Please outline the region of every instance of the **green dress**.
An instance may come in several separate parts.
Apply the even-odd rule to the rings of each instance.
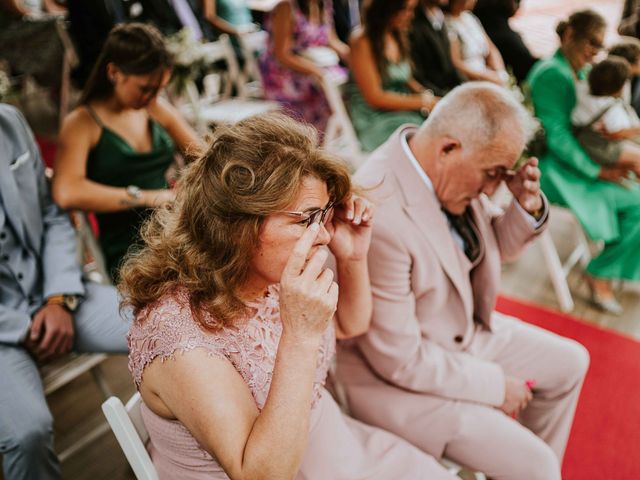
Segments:
[[[250,24],[252,23],[253,19],[250,11],[246,4],[245,0],[216,0],[216,12],[218,16],[229,23],[234,26],[240,26]]]
[[[152,147],[150,151],[141,153],[135,150],[119,135],[104,125],[92,109],[87,109],[102,129],[99,141],[89,154],[87,164],[87,178],[101,184],[117,187],[137,186],[143,189],[160,189],[167,188],[165,174],[174,158],[174,143],[164,128],[154,121],[149,119],[149,126],[152,137]],[[123,211],[96,214],[100,232],[99,239],[109,273],[114,282],[117,278],[117,272],[124,256],[131,245],[139,242],[139,231],[142,224],[151,212],[149,208],[137,208]]]
[[[597,178],[602,167],[591,159],[573,135],[571,127],[571,113],[576,104],[575,76],[571,67],[561,51],[557,50],[552,57],[537,62],[527,78],[536,115],[540,120],[545,130],[547,143],[547,152],[540,158],[541,186],[551,202],[570,208],[577,217],[590,238],[604,241],[605,247],[601,254],[589,263],[587,270],[593,277],[613,279],[640,280],[640,185],[624,186]],[[583,69],[577,76],[582,79],[586,73]]]
[[[403,124],[410,123],[420,125],[424,119],[420,112],[408,111],[396,111],[377,109],[370,106],[364,98],[355,82],[350,82],[347,88],[348,105],[353,125],[362,147],[366,151],[372,151],[387,140],[394,131]],[[389,64],[386,78],[383,79],[383,90],[406,94],[413,94],[407,83],[411,76],[410,64],[406,61],[395,64]]]

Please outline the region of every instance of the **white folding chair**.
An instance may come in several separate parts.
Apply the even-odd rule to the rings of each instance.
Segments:
[[[112,394],[101,368],[101,363],[108,358],[106,354],[70,354],[58,360],[43,366],[40,370],[45,395],[49,395],[83,374],[90,371],[104,398],[109,398]],[[58,454],[60,461],[64,461],[82,448],[102,435],[108,428],[105,423],[101,423],[86,433]]]
[[[264,94],[262,86],[262,79],[256,58],[264,49],[268,42],[268,33],[262,29],[257,31],[242,33],[238,38],[240,46],[244,59],[244,66],[242,74],[243,75],[241,89],[239,96],[243,98],[263,98]]]
[[[567,277],[573,268],[579,263],[586,266],[591,258],[589,243],[582,228],[574,214],[568,209],[563,207],[552,205],[551,212],[554,222],[563,221],[570,223],[573,227],[572,229],[576,238],[576,245],[565,261],[561,261],[549,229],[543,232],[539,237],[539,241],[545,260],[551,281],[553,285],[561,310],[568,313],[574,309],[574,302],[567,281]]]
[[[140,410],[141,396],[137,391],[124,406],[118,397],[112,396],[102,404],[102,409],[107,421],[138,480],[158,480],[158,475],[145,446],[148,440],[149,436],[142,419]]]
[[[241,75],[236,57],[228,35],[222,34],[217,41],[201,45],[201,53],[207,61],[212,63],[222,60],[227,64],[227,89],[219,98],[215,99],[202,98],[194,81],[187,82],[186,90],[189,102],[182,107],[182,112],[188,120],[195,124],[198,130],[205,131],[208,125],[224,123],[233,124],[251,116],[266,113],[280,108],[277,102],[236,97],[231,97],[231,86],[235,86],[239,93],[243,88]]]
[[[338,76],[328,74],[323,77],[322,87],[330,107],[331,113],[326,129],[323,141],[323,147],[330,151],[335,153],[348,160],[353,170],[356,170],[363,162],[366,157],[362,151],[352,123],[344,103],[341,89],[347,83],[347,75],[342,75]]]

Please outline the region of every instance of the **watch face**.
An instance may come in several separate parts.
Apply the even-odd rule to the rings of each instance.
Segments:
[[[74,295],[67,295],[65,296],[64,297],[64,304],[67,309],[71,312],[75,312],[79,304],[78,297]]]

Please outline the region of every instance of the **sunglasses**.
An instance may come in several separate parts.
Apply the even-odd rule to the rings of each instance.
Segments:
[[[335,204],[334,202],[330,202],[325,208],[314,210],[310,212],[292,211],[281,211],[276,213],[280,213],[300,218],[300,223],[308,227],[316,223],[321,223],[325,225],[331,220],[333,211]]]

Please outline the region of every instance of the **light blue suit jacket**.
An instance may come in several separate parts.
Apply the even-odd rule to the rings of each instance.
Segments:
[[[41,306],[49,296],[62,293],[84,295],[81,271],[77,261],[76,235],[67,215],[53,202],[41,157],[32,133],[20,112],[11,106],[0,104],[0,242],[4,238],[5,243],[0,260],[0,343],[17,344],[23,340],[28,330],[32,316]]]

